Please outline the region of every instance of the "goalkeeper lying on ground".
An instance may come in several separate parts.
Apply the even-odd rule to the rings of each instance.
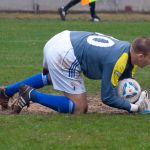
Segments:
[[[101,98],[103,102],[109,106],[125,110],[129,112],[150,112],[149,103],[150,103],[147,97],[147,93],[144,91],[142,92],[139,100],[134,104],[130,103],[128,100],[121,98],[117,95],[117,86],[119,81],[125,78],[129,78],[133,77],[135,70],[135,64],[142,68],[150,64],[150,38],[138,38],[134,40],[131,44],[125,41],[121,41],[112,37],[98,33],[91,32],[73,31],[63,31],[52,38],[47,42],[44,48],[43,73],[40,73],[16,83],[9,85],[5,87],[0,90],[0,103],[3,108],[7,108],[9,98],[19,91],[19,98],[14,107],[13,108],[13,113],[20,113],[20,112],[24,106],[29,106],[30,101],[41,104],[61,113],[83,113],[87,112],[88,107],[87,102],[86,91],[83,79],[81,75],[81,72],[86,76],[91,79],[96,80],[101,80]],[[61,91],[65,94],[60,96],[49,94],[45,94],[36,90],[37,89],[41,88],[46,85],[53,85],[54,89]]]

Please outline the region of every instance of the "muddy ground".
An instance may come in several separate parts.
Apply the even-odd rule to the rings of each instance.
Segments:
[[[108,106],[104,104],[103,104],[98,95],[94,95],[92,96],[88,96],[88,113],[109,113],[126,114],[127,112],[122,110],[116,109]],[[41,114],[54,113],[58,113],[56,112],[51,109],[46,107],[39,104],[33,103],[31,103],[29,108],[25,107],[22,111],[21,114],[31,113],[36,114],[34,113],[39,114],[37,113]],[[10,108],[9,110],[4,110],[2,111],[1,107],[0,109],[0,113],[3,114],[10,114],[11,112]],[[11,105],[11,101],[12,101],[11,99],[9,105]]]

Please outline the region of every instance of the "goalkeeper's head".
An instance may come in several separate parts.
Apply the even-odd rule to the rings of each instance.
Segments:
[[[138,66],[142,68],[148,65],[150,65],[150,38],[148,37],[138,37],[140,38],[136,38],[132,43],[131,50],[130,49],[131,56],[131,60],[132,64],[138,65]]]

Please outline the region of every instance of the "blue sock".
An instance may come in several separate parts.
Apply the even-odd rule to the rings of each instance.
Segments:
[[[39,73],[35,75],[25,79],[19,82],[6,86],[6,95],[11,97],[12,96],[17,92],[18,92],[19,87],[23,84],[26,84],[32,87],[37,89],[40,88],[41,88],[46,85],[50,84],[48,80],[48,75],[44,75],[41,73]]]
[[[64,96],[60,96],[47,94],[42,93],[35,90],[32,90],[31,94],[30,92],[30,97],[32,101],[43,105],[52,109],[58,112],[63,113],[73,113],[75,109],[75,103],[68,98]]]

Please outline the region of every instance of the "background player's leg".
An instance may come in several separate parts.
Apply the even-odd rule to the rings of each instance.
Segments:
[[[58,8],[58,11],[61,18],[61,20],[65,20],[66,15],[68,10],[75,5],[81,1],[79,0],[71,0],[71,1],[64,6],[65,7]]]
[[[79,0],[72,0],[64,6],[64,11],[66,12],[72,7],[81,1]]]
[[[91,17],[91,21],[97,22],[101,20],[100,19],[96,14],[95,9],[96,2],[91,2],[93,3],[89,3],[90,11]]]

